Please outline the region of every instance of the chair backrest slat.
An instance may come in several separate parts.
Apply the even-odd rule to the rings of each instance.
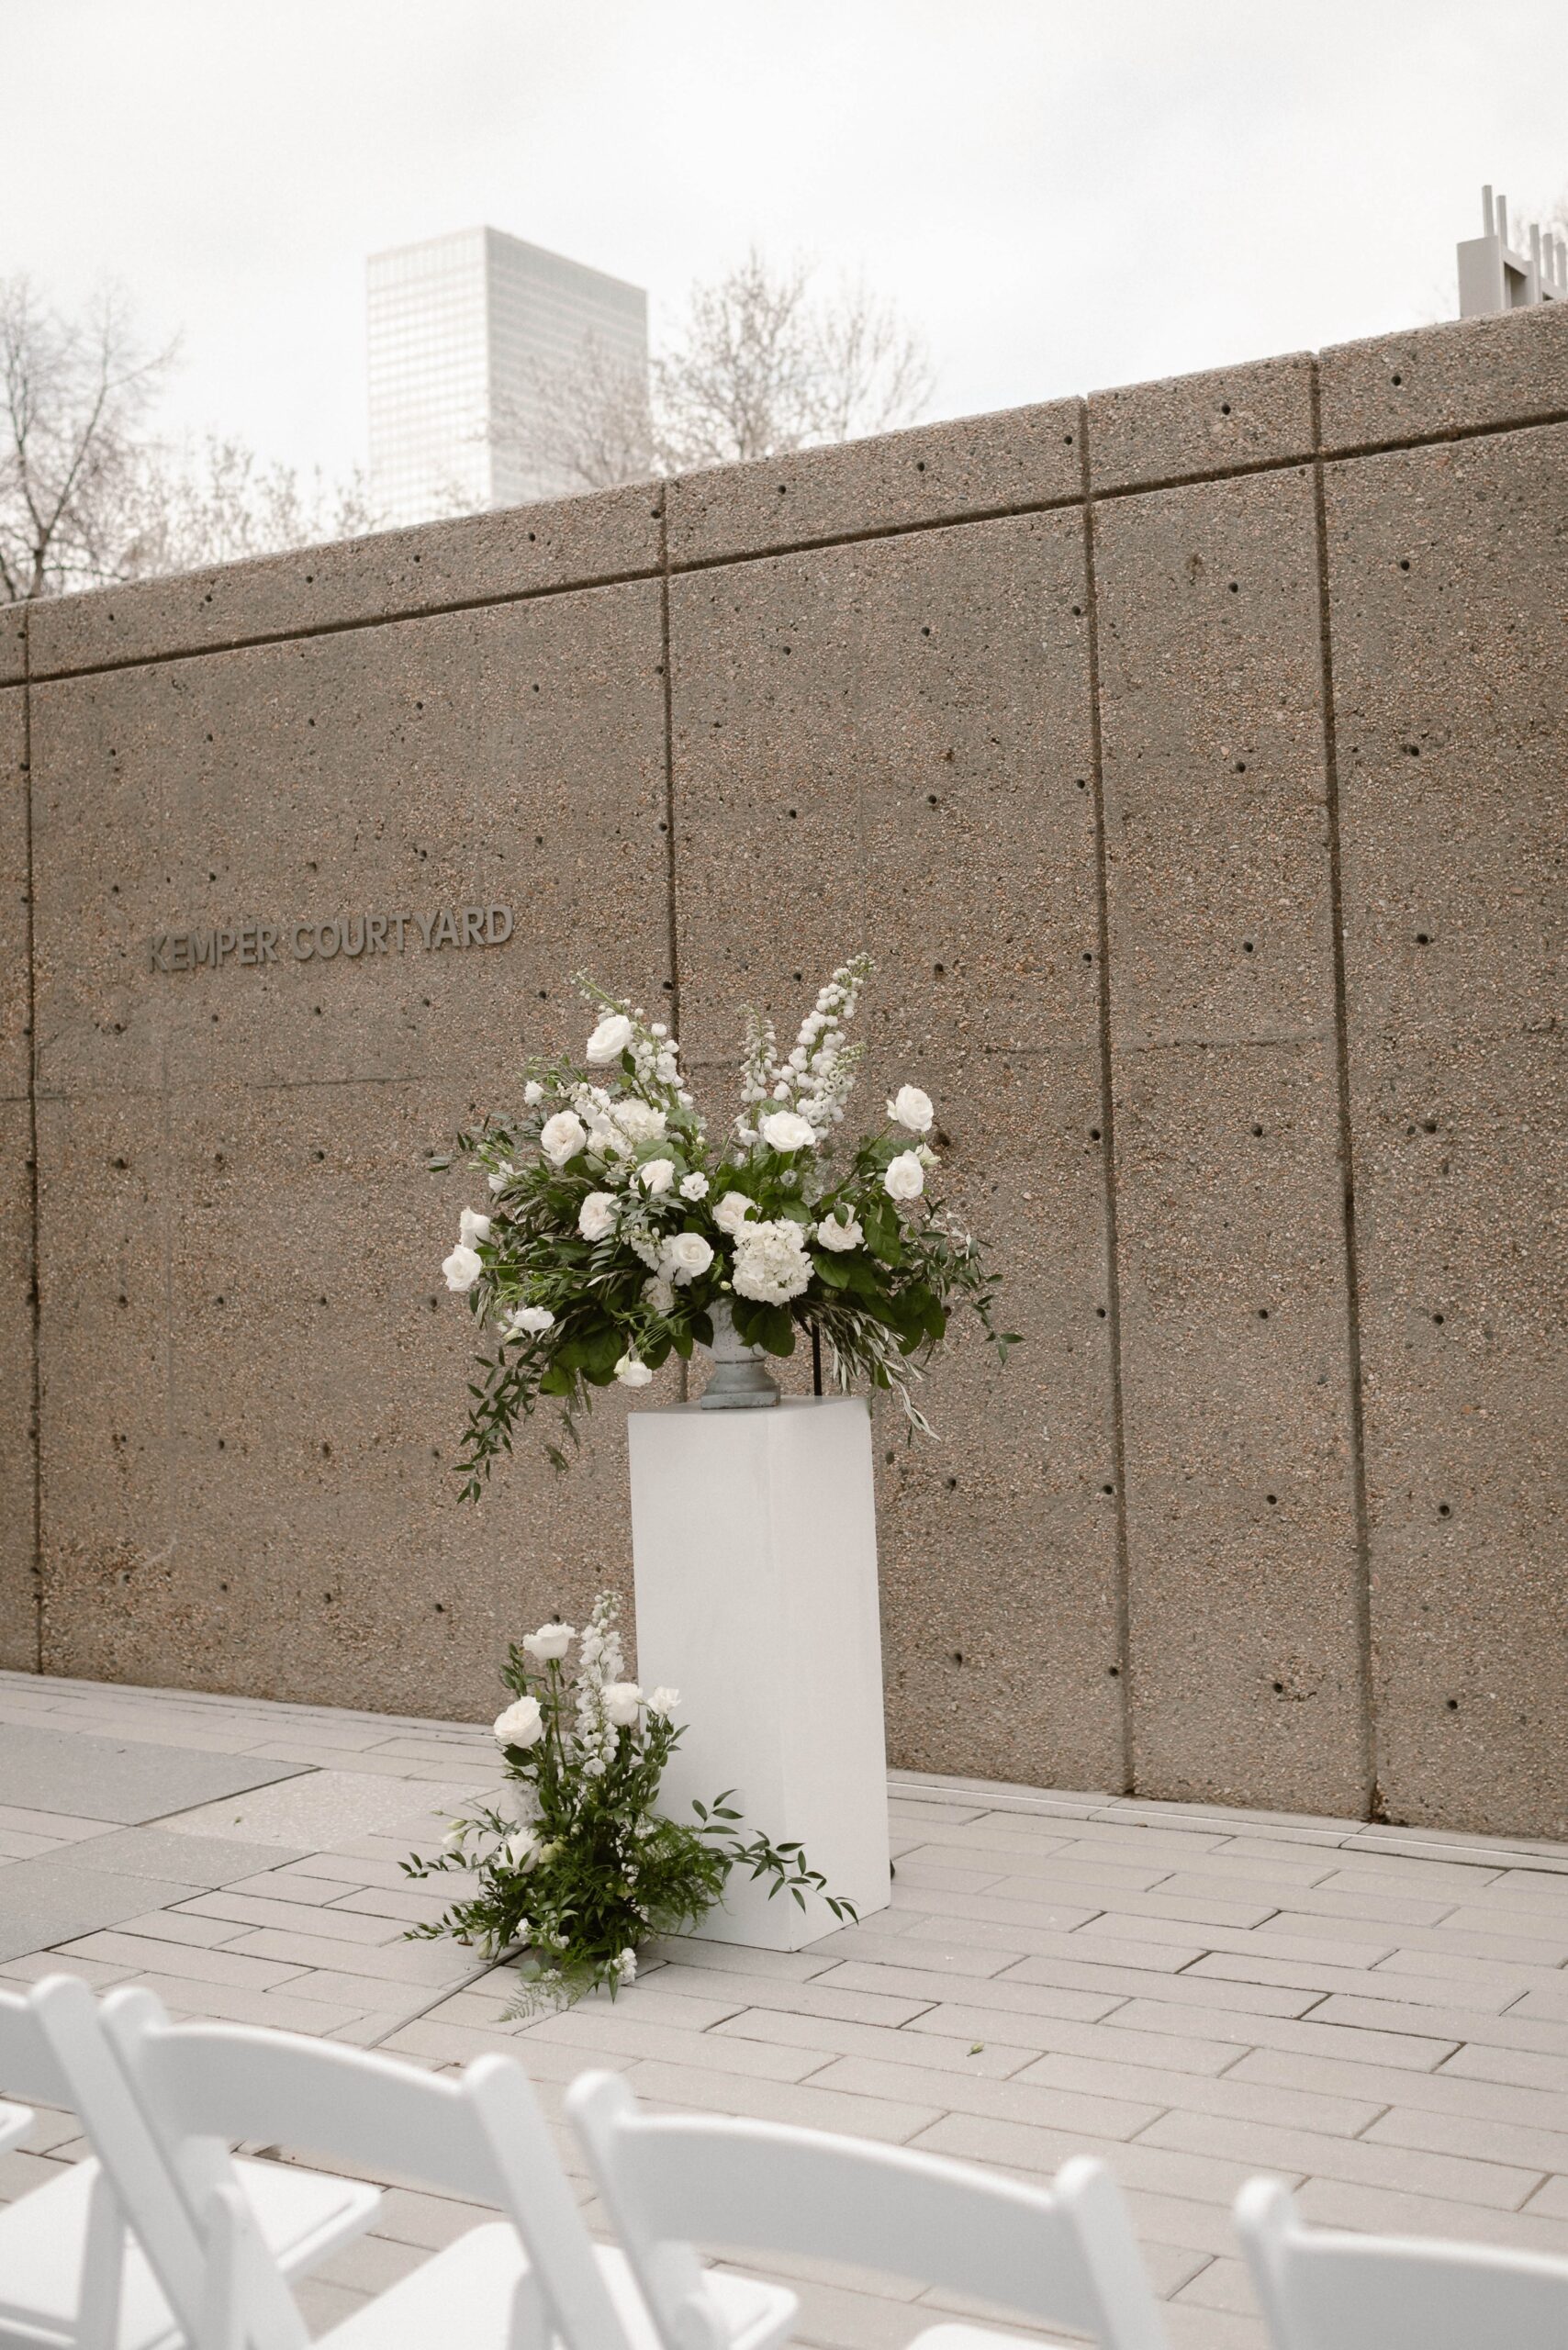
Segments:
[[[28,1998],[0,1990],[0,2097],[13,2098],[23,2104],[40,2104],[69,2107],[72,2101],[64,2075]]]
[[[1236,2200],[1236,2224],[1276,2350],[1561,2350],[1568,2341],[1568,2260],[1497,2246],[1354,2234],[1309,2227],[1301,2221],[1290,2192],[1277,2180],[1251,2180]]]
[[[1163,2338],[1136,2243],[1114,2185],[1098,2164],[1070,2163],[1049,2192],[914,2151],[751,2121],[643,2114],[620,2076],[597,2074],[575,2083],[566,2101],[629,2256],[643,2280],[670,2350],[689,2344],[695,2241],[739,2252],[780,2252],[881,2270],[1026,2313],[1044,2325],[1081,2332],[1118,2350],[1159,2350]]]

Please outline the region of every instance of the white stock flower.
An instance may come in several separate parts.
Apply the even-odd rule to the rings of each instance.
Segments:
[[[642,1263],[656,1275],[660,1271],[661,1259],[659,1245],[647,1233],[633,1231],[627,1235],[627,1244]]]
[[[898,1202],[907,1202],[918,1197],[924,1189],[924,1170],[916,1153],[911,1149],[892,1158],[884,1175],[884,1187],[890,1197]]]
[[[650,1694],[646,1701],[648,1713],[667,1719],[673,1719],[675,1711],[680,1701],[679,1690],[661,1684]]]
[[[544,1123],[540,1137],[541,1147],[546,1158],[559,1169],[581,1150],[587,1139],[587,1130],[574,1112],[558,1112]]]
[[[606,1717],[615,1727],[629,1727],[635,1724],[643,1704],[643,1694],[639,1685],[633,1682],[618,1682],[605,1685],[601,1693],[601,1700]]]
[[[620,1953],[615,1962],[616,1973],[620,1983],[624,1986],[633,1982],[637,1972],[637,1961],[635,1952],[628,1946]]]
[[[840,1223],[836,1216],[830,1216],[818,1223],[815,1236],[819,1244],[831,1251],[843,1253],[863,1244],[864,1235],[859,1221],[851,1215],[846,1222]]]
[[[734,1190],[725,1194],[712,1213],[714,1223],[721,1231],[731,1237],[735,1236],[746,1220],[755,1214],[755,1202]]]
[[[565,1656],[575,1636],[575,1628],[554,1619],[542,1626],[533,1633],[523,1637],[521,1647],[537,1662],[559,1661]]]
[[[654,1374],[648,1366],[628,1352],[621,1357],[615,1365],[614,1376],[618,1382],[629,1388],[639,1388],[651,1383]]]
[[[470,1247],[460,1244],[442,1260],[442,1270],[449,1291],[463,1294],[471,1289],[483,1272],[483,1265],[476,1252]]]
[[[543,1100],[544,1089],[538,1080],[531,1080],[524,1086],[522,1098],[526,1106],[532,1107],[536,1106]]]
[[[543,1306],[533,1305],[516,1308],[511,1312],[503,1326],[505,1334],[509,1338],[541,1335],[554,1326],[555,1316],[552,1310]]]
[[[667,1158],[660,1158],[645,1163],[638,1169],[636,1179],[649,1195],[662,1195],[669,1191],[675,1180],[675,1163]]]
[[[491,1229],[491,1218],[465,1207],[460,1213],[460,1244],[471,1248],[488,1241]]]
[[[691,1202],[701,1201],[707,1194],[710,1188],[708,1178],[700,1172],[693,1172],[683,1178],[679,1187],[681,1197]]]
[[[633,1095],[610,1103],[607,1114],[612,1129],[610,1139],[623,1138],[631,1146],[662,1139],[666,1132],[667,1117],[664,1111]]]
[[[577,1223],[578,1234],[590,1242],[597,1242],[608,1237],[614,1227],[616,1220],[617,1203],[613,1194],[599,1190],[586,1196],[579,1209]]]
[[[929,1097],[922,1089],[907,1084],[900,1089],[896,1096],[888,1102],[888,1116],[910,1131],[923,1135],[928,1132],[933,1123],[934,1108]]]
[[[780,1153],[789,1153],[814,1145],[817,1136],[810,1122],[796,1113],[786,1109],[766,1115],[760,1122],[761,1137],[773,1149]]]
[[[502,1746],[526,1748],[536,1744],[543,1735],[544,1728],[543,1713],[538,1700],[532,1695],[524,1695],[515,1700],[494,1722],[494,1736]]]
[[[661,1268],[663,1272],[679,1285],[684,1285],[706,1272],[713,1262],[713,1251],[710,1243],[700,1234],[693,1232],[681,1232],[668,1236],[661,1247]]]
[[[809,1285],[812,1270],[801,1226],[789,1219],[745,1225],[736,1236],[734,1288],[738,1294],[757,1302],[780,1304],[801,1293]]]
[[[672,1312],[674,1304],[674,1287],[670,1279],[661,1273],[651,1277],[643,1286],[642,1294],[644,1301],[654,1313],[666,1317]]]
[[[538,1837],[532,1828],[525,1826],[515,1832],[500,1848],[500,1853],[512,1868],[526,1871],[532,1869],[540,1858],[541,1848]]]
[[[593,1031],[587,1044],[586,1059],[589,1066],[602,1066],[618,1060],[633,1041],[633,1024],[624,1014],[616,1013],[604,1015]]]

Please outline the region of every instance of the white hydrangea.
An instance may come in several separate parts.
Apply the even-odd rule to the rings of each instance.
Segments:
[[[748,1223],[735,1236],[735,1256],[733,1284],[736,1293],[757,1302],[780,1304],[803,1292],[811,1281],[812,1270],[801,1226],[788,1219]]]

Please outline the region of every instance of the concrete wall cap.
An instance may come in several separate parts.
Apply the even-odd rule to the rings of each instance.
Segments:
[[[32,675],[44,677],[394,619],[655,573],[660,566],[659,485],[645,483],[577,498],[404,529],[256,560],[39,602],[32,617]]]
[[[1568,306],[1543,305],[1530,309],[1440,324],[1329,348],[1320,355],[1322,444],[1328,453],[1409,442],[1451,432],[1495,429],[1568,414]]]
[[[1228,473],[1307,456],[1313,449],[1312,354],[1299,352],[1188,375],[1092,393],[1088,404],[1091,482],[1094,493]]]

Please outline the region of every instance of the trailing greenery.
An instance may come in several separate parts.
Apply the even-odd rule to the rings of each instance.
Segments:
[[[502,1678],[513,1700],[494,1724],[510,1785],[506,1806],[484,1807],[453,1822],[440,1853],[403,1863],[416,1880],[455,1870],[470,1874],[475,1886],[435,1920],[411,1929],[412,1940],[451,1936],[493,1958],[517,1953],[521,1986],[512,2013],[530,2014],[602,1986],[612,1996],[635,1976],[638,1951],[651,1936],[690,1930],[721,1899],[732,1872],[741,1868],[801,1904],[815,1892],[839,1921],[856,1919],[853,1904],[830,1893],[797,1842],[776,1846],[761,1832],[745,1839],[726,1795],[692,1806],[693,1823],[672,1820],[655,1811],[664,1768],[682,1737],[674,1689],[644,1692],[626,1679],[612,1597],[600,1596],[578,1643],[578,1673],[568,1681],[563,1662],[577,1634],[570,1626],[550,1623],[510,1648]]]

